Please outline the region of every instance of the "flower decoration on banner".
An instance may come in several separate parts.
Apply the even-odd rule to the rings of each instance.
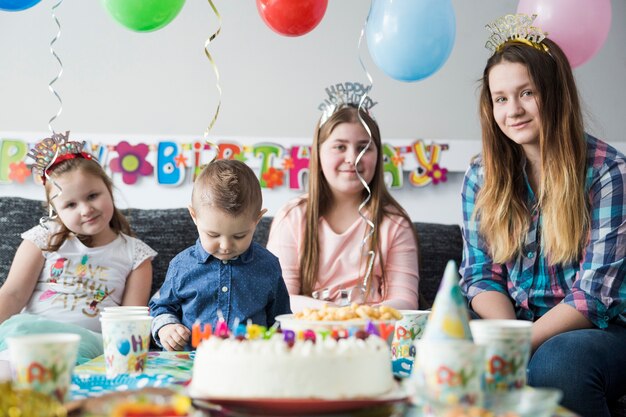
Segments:
[[[283,160],[282,168],[287,171],[295,167],[295,165],[293,159],[290,157],[288,157]]]
[[[185,168],[188,167],[187,162],[188,158],[182,153],[175,157],[176,166]]]
[[[403,156],[397,155],[399,156],[393,156],[392,158],[392,162],[394,166],[401,166],[403,163],[405,158]]]
[[[153,174],[153,167],[150,163],[146,161],[146,157],[150,149],[146,144],[131,145],[127,142],[123,141],[116,146],[116,150],[119,158],[115,158],[110,161],[110,168],[112,172],[122,173],[123,182],[130,185],[135,184],[139,176],[147,176]]]
[[[168,24],[178,15],[184,4],[185,0],[102,0],[103,5],[112,17],[119,23],[129,29],[140,32],[148,32],[160,29]]]
[[[263,20],[272,30],[281,35],[293,37],[304,35],[314,29],[321,21],[327,9],[328,0],[256,0],[257,8]]]
[[[0,10],[9,11],[19,11],[27,9],[35,5],[42,0],[0,0]]]
[[[433,164],[431,169],[427,171],[427,175],[431,178],[434,185],[436,185],[440,182],[446,182],[447,180],[447,174],[448,170],[446,168],[442,168],[437,164]]]
[[[9,179],[17,182],[23,184],[30,175],[31,171],[26,165],[24,161],[21,161],[17,163],[11,163],[9,166]]]
[[[277,169],[271,166],[266,173],[262,175],[262,179],[265,181],[266,187],[271,189],[275,187],[283,184],[283,179],[284,173],[281,169]]]

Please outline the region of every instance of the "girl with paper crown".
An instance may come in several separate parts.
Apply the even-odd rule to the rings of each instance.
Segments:
[[[371,305],[384,304],[400,309],[416,309],[418,304],[417,238],[408,214],[389,193],[384,184],[382,147],[379,127],[364,106],[357,106],[361,97],[346,100],[334,97],[321,105],[323,113],[316,127],[310,157],[308,193],[287,203],[276,215],[271,228],[267,248],[279,257],[285,281],[291,297],[291,308],[295,313],[307,307],[319,308],[326,303],[345,304],[351,302],[367,303]],[[338,91],[357,91],[367,92],[366,88],[354,88],[355,83],[347,83],[344,89],[340,83]],[[355,293],[362,290],[361,297],[354,297]],[[372,135],[364,128],[361,117]],[[373,101],[360,100],[373,106]],[[374,264],[368,272],[369,261]]]
[[[462,190],[464,250],[461,285],[472,309],[482,318],[524,319],[533,321],[532,338],[533,353],[528,368],[529,385],[557,387],[564,391],[563,405],[584,416],[609,416],[608,403],[626,393],[626,355],[619,354],[626,345],[626,283],[626,157],[611,146],[585,132],[577,90],[571,68],[562,50],[531,24],[534,18],[522,15],[509,15],[487,27],[493,32],[486,46],[494,52],[484,69],[480,99],[480,116],[482,128],[482,154],[473,161],[466,173]]]
[[[69,141],[67,133],[54,135],[36,145],[29,155],[36,161],[33,170],[42,178],[51,215],[42,219],[41,224],[23,233],[23,241],[17,250],[6,281],[0,290],[0,342],[4,341],[6,336],[22,333],[52,332],[56,331],[80,333],[83,339],[78,358],[102,353],[99,313],[106,306],[129,305],[146,305],[150,294],[152,275],[151,260],[157,253],[141,241],[132,237],[128,222],[114,204],[112,192],[112,182],[98,162],[89,154],[83,151],[84,143]],[[89,341],[95,341],[91,346],[85,346]]]

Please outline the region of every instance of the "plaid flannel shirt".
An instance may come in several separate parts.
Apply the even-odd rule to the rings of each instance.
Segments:
[[[587,162],[586,189],[589,199],[591,219],[589,239],[579,260],[568,264],[549,265],[540,239],[542,215],[536,208],[531,214],[532,219],[521,253],[505,264],[495,264],[490,257],[487,244],[479,233],[480,215],[472,219],[477,194],[483,182],[482,160],[479,156],[471,164],[465,175],[462,192],[464,249],[461,270],[461,287],[469,302],[478,294],[485,291],[496,291],[506,294],[512,299],[518,318],[534,321],[560,302],[568,304],[587,317],[597,328],[606,328],[609,322],[626,323],[626,282],[626,157],[607,143],[587,135]],[[528,206],[534,208],[536,199],[524,172],[528,191]]]

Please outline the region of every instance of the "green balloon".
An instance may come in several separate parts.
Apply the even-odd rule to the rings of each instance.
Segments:
[[[105,7],[114,19],[124,26],[132,30],[143,32],[147,32],[157,30],[169,24],[178,14],[182,8],[185,0],[102,0]]]

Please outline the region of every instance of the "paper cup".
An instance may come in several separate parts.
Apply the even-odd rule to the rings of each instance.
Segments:
[[[508,391],[523,388],[526,384],[526,373],[531,350],[531,334],[532,322],[523,320],[471,320],[470,327],[475,343],[485,347],[484,368],[484,382],[485,390],[489,392]]]
[[[9,349],[13,380],[16,387],[22,389],[31,389],[52,396],[62,402],[68,400],[69,390],[71,383],[71,377],[77,357],[78,349],[81,338],[78,334],[60,333],[51,333],[49,334],[35,334],[22,336],[8,337],[7,344]]]
[[[138,310],[115,310],[113,311],[104,311],[100,313],[100,317],[118,317],[123,316],[121,317],[127,316],[125,317],[132,316],[141,316],[148,317],[149,315],[148,311]]]
[[[149,307],[145,306],[106,306],[108,307],[104,307],[103,312],[111,313],[112,312],[116,312],[114,313],[121,312],[129,312],[133,311],[144,312],[149,315]]]
[[[416,342],[416,357],[413,371],[407,383],[409,392],[418,393],[425,402],[433,401],[439,404],[452,405],[481,405],[483,397],[483,392],[481,386],[483,374],[483,362],[484,348],[466,340],[433,341],[424,339]]]
[[[126,316],[118,315],[119,316],[101,317],[102,332],[104,348],[105,366],[107,377],[113,377],[122,374],[138,374],[143,373],[150,343],[150,329],[152,317],[141,315],[130,315]]]
[[[400,310],[403,316],[401,320],[396,321],[393,338],[391,345],[392,361],[393,374],[399,377],[408,377],[412,370],[415,354],[415,347],[413,342],[420,339],[426,326],[430,312],[425,310]]]

